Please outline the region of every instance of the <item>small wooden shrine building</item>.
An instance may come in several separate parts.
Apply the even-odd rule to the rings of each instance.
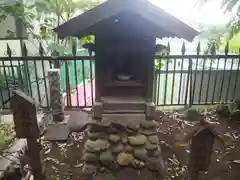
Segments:
[[[74,36],[80,38],[91,34],[95,35],[95,42],[94,46],[95,52],[95,85],[96,87],[95,102],[113,102],[118,100],[120,102],[135,102],[139,105],[140,102],[153,102],[154,63],[154,58],[156,50],[156,38],[173,37],[182,38],[191,42],[198,32],[171,15],[151,3],[147,0],[108,0],[100,5],[66,22],[55,29],[60,38],[64,38],[70,36]],[[128,103],[124,103],[124,107],[126,109],[134,111],[141,110],[142,106],[125,106]],[[112,105],[108,107],[115,108]]]

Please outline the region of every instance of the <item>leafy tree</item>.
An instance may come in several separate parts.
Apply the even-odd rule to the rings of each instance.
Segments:
[[[60,41],[53,32],[52,29],[57,26],[66,21],[67,21],[75,16],[80,13],[90,9],[94,7],[101,2],[98,0],[40,0],[36,0],[32,3],[23,4],[18,2],[10,4],[2,1],[0,1],[0,22],[5,20],[9,16],[13,16],[27,29],[28,37],[33,39],[37,39],[39,42],[46,41],[48,45],[48,50],[51,51],[55,50],[62,54],[63,54],[70,50],[68,45],[70,44],[71,40],[70,38],[65,40]],[[37,28],[33,26],[34,22],[38,23]]]
[[[201,30],[200,38],[207,39],[207,44],[204,50],[204,53],[207,54],[212,54],[211,49],[213,49],[213,46],[215,46],[215,49],[221,52],[225,51],[224,50],[225,45],[226,45],[228,33],[226,31],[226,27],[224,26],[209,26],[205,27],[203,26]]]
[[[234,37],[240,33],[240,0],[221,0],[221,8],[223,9],[224,13],[231,12],[235,13],[234,14],[230,21],[228,23],[225,27],[226,28],[222,28],[221,31],[218,31],[217,35],[222,36],[222,34],[226,34],[227,33],[226,41],[233,39]],[[212,0],[197,0],[198,4],[201,7],[208,2]],[[219,43],[221,42],[216,42]]]

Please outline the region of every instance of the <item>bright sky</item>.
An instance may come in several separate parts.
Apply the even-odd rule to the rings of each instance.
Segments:
[[[229,15],[225,15],[223,14],[221,8],[220,10],[221,3],[220,5],[221,1],[219,0],[212,0],[208,3],[200,10],[198,7],[194,6],[197,0],[150,0],[152,3],[160,7],[186,23],[193,26],[194,28],[197,23],[212,24],[216,24],[214,25],[221,24],[225,24],[229,18]]]

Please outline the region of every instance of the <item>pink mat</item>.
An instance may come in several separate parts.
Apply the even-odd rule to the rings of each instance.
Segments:
[[[91,85],[91,81],[85,81],[85,88],[83,84],[82,84],[77,87],[78,88],[73,90],[75,91],[71,93],[71,106],[76,106],[74,107],[83,106],[92,106],[92,103],[95,98],[95,81],[93,80]],[[65,98],[65,105],[67,105],[67,98]],[[85,90],[85,95],[84,92],[84,88]],[[92,97],[93,95],[93,99]]]

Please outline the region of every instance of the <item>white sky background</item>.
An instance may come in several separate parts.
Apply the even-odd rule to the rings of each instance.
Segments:
[[[230,13],[226,14],[225,15],[221,9],[221,0],[209,0],[210,2],[205,5],[201,8],[197,7],[196,4],[197,0],[148,0],[150,1],[154,4],[158,6],[179,19],[197,30],[199,30],[199,26],[200,24],[211,25],[222,25],[227,23],[229,19],[231,14]],[[181,52],[181,48],[184,41],[183,39],[173,38],[167,39],[169,38],[164,38],[160,40],[158,40],[159,43],[167,45],[168,42],[170,42],[171,52],[172,54],[179,53]],[[204,42],[197,37],[196,37],[192,43],[190,42],[186,42],[185,40],[186,50],[186,54],[190,54],[196,51],[197,45],[199,41],[200,41],[203,46],[204,46],[206,42]]]
[[[210,24],[214,25],[225,24],[229,18],[229,15],[224,15],[221,9],[220,8],[221,4],[221,0],[212,0],[201,8],[194,6],[196,4],[197,0],[150,0],[152,3],[158,6],[186,23],[194,27],[196,27],[196,23]]]

